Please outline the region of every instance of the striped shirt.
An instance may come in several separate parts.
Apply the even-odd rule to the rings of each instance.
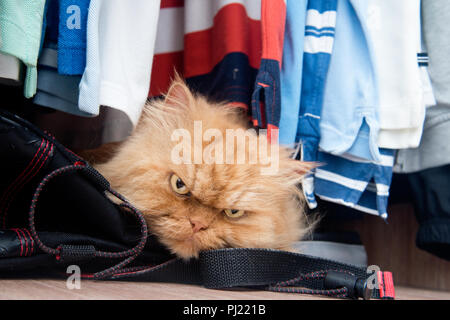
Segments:
[[[324,165],[316,169],[314,176],[314,191],[317,196],[324,200],[344,205],[363,212],[380,216],[385,220],[387,217],[387,209],[389,192],[389,188],[391,183],[394,160],[394,150],[388,149],[380,149],[380,161],[378,162],[363,160],[349,156],[338,156],[323,152],[319,152],[318,157],[318,161]]]
[[[343,205],[367,213],[380,216],[385,220],[388,216],[387,207],[394,162],[394,149],[380,148],[380,126],[383,131],[381,111],[382,107],[386,116],[387,97],[391,102],[402,96],[399,88],[404,86],[397,87],[399,74],[406,69],[414,71],[414,77],[418,76],[416,60],[416,46],[410,46],[420,35],[415,28],[407,38],[408,46],[397,45],[406,53],[401,55],[386,55],[381,53],[399,49],[394,45],[394,37],[404,26],[404,19],[409,18],[418,24],[417,11],[407,11],[403,5],[408,2],[408,8],[418,8],[416,1],[405,1],[399,4],[388,1],[369,1],[351,0],[338,0],[337,22],[335,43],[330,64],[320,122],[320,144],[317,159],[322,165],[316,169],[313,176],[307,178],[306,192],[309,202],[315,204],[315,196],[327,201]],[[386,13],[378,17],[399,26],[386,37],[378,31],[374,32],[374,21],[369,18],[376,8]],[[426,56],[419,53],[419,64],[421,71],[425,71]],[[398,16],[391,13],[396,11],[407,12],[412,16]],[[407,100],[401,102],[398,106],[409,108]],[[404,121],[396,117],[388,117],[390,121]],[[417,93],[428,86],[425,80]],[[397,70],[396,76],[391,78],[392,70]],[[426,91],[419,93],[427,98]],[[404,56],[412,57],[402,62]],[[423,81],[427,73],[423,72]],[[391,70],[385,67],[391,65]],[[389,83],[384,80],[389,77]],[[383,72],[380,73],[380,64]],[[394,144],[399,141],[390,141]]]
[[[161,6],[150,87],[149,97],[159,96],[168,89],[175,70],[184,77],[191,88],[213,99],[229,101],[233,105],[247,110],[253,121],[254,125],[263,128],[278,128],[280,109],[280,96],[279,83],[284,32],[286,5],[284,0],[220,0],[216,1],[204,0],[161,0]]]
[[[327,74],[334,42],[334,36],[336,21],[337,0],[309,0],[307,6],[306,21],[304,43],[303,68],[301,98],[296,141],[300,142],[301,150],[301,161],[316,161],[320,136],[320,128],[319,126],[325,88],[325,82]],[[313,177],[310,175],[304,179],[303,186],[303,191],[310,208],[314,208],[317,204],[314,195]]]

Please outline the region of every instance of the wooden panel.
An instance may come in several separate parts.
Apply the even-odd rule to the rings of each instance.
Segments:
[[[410,204],[392,206],[389,211],[389,219],[386,223],[378,217],[367,215],[361,220],[351,222],[343,225],[339,228],[346,230],[355,230],[359,232],[363,243],[366,248],[369,264],[378,265],[384,270],[388,270],[394,272],[394,283],[397,285],[450,291],[450,262],[437,257],[417,248],[415,244],[415,239],[417,232],[419,226],[414,215],[414,209]]]

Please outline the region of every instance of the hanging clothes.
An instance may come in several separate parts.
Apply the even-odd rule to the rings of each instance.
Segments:
[[[17,57],[6,54],[0,52],[0,84],[9,85],[22,85],[23,79],[22,72],[22,68],[23,64]],[[1,30],[0,32],[0,49],[2,45]]]
[[[260,65],[255,82],[255,86],[252,95],[252,114],[253,124],[258,127],[267,129],[267,136],[270,141],[278,142],[279,139],[278,132],[280,117],[281,98],[280,83],[281,64],[284,39],[286,12],[286,5],[283,0],[275,1],[265,1],[263,0],[261,6],[262,47],[262,53]]]
[[[304,39],[305,35],[306,15],[308,0],[287,0],[286,19],[281,76],[280,75],[281,93],[281,107],[279,131],[279,140],[280,144],[293,148],[295,148],[298,119],[300,105],[302,81],[303,59]]]
[[[450,261],[450,198],[449,194],[450,186],[450,164],[413,173],[407,175],[412,192],[412,196],[416,217],[419,224],[419,228],[416,237],[416,243],[417,247],[439,257]]]
[[[417,147],[420,141],[425,114],[425,108],[434,102],[425,100],[429,97],[424,93],[431,91],[425,87],[428,81],[422,78],[425,74],[421,72],[417,56],[422,53],[421,42],[420,13],[420,0],[402,0],[398,1],[380,0],[350,0],[362,23],[369,46],[378,87],[379,104],[378,108],[380,128],[378,136],[378,145],[383,148],[398,149]]]
[[[132,123],[136,125],[146,101],[149,88],[157,25],[160,4],[159,0],[152,1],[142,0],[131,1],[111,0],[91,0],[89,8],[87,34],[87,57],[86,68],[81,79],[78,106],[81,111],[94,115],[98,115],[100,106],[105,105],[122,111],[128,115]]]
[[[27,99],[31,97],[36,93],[37,79],[37,64],[38,56],[41,44],[41,34],[44,12],[45,0],[2,0],[0,3],[0,34],[1,40],[0,53],[8,54],[17,58],[26,65],[26,74],[24,80],[24,95]]]
[[[0,84],[9,85],[22,85],[23,81],[23,77],[22,73],[23,65],[21,61],[16,57],[6,54],[0,53]]]
[[[423,136],[420,145],[416,148],[407,149],[398,151],[394,171],[400,173],[410,173],[450,164],[450,147],[448,143],[450,136],[450,65],[448,58],[450,51],[450,31],[446,24],[450,16],[450,4],[445,1],[439,0],[430,2],[425,0],[422,4],[422,27],[425,45],[430,59],[428,67],[434,93],[437,101],[437,105],[427,109],[425,123],[423,129]]]
[[[59,43],[60,34],[65,32],[66,25],[60,22],[61,13],[60,0],[47,0],[46,3],[42,34],[42,49],[39,56],[38,63],[38,71],[37,92],[32,101],[38,105],[73,114],[83,116],[93,116],[90,114],[79,110],[78,105],[78,100],[79,92],[78,87],[82,76],[69,76],[58,73],[58,64],[60,64],[59,55]],[[86,33],[86,24],[82,28]]]
[[[63,62],[63,69],[75,71],[80,70],[82,62],[80,51],[83,51],[83,41],[77,38],[82,30],[86,33],[87,21],[80,21],[81,30],[76,30],[77,34],[72,34],[72,29],[67,28],[72,22],[70,14],[66,16],[70,2],[62,2],[58,0],[47,0],[43,31],[44,36],[43,45],[38,62],[38,74],[37,91],[32,102],[37,106],[43,106],[55,110],[43,112],[41,108],[34,108],[33,122],[52,133],[61,143],[74,150],[83,150],[97,148],[106,143],[116,142],[125,140],[133,130],[133,124],[127,114],[119,110],[105,106],[100,106],[98,115],[80,110],[78,104],[81,75],[71,75],[61,74],[58,70]],[[87,15],[87,7],[79,7],[81,15]],[[61,42],[64,49],[63,60],[60,60],[60,48]],[[69,57],[73,58],[73,64],[69,61]]]
[[[159,96],[167,90],[175,70],[186,78],[188,85],[193,89],[207,96],[211,99],[225,101],[248,112],[252,116],[254,124],[263,128],[278,128],[280,109],[280,92],[279,75],[281,66],[286,8],[284,0],[269,1],[265,0],[259,1],[250,0],[232,1],[227,0],[213,1],[204,0],[192,1],[163,1],[161,3],[161,10],[154,56],[154,68],[152,73],[149,97]]]
[[[358,17],[349,0],[338,0],[338,4],[335,41],[329,69],[327,76],[322,110],[320,120],[320,140],[319,147],[322,151],[337,155],[347,155],[357,158],[370,161],[379,161],[380,157],[377,142],[379,132],[377,83],[375,77],[371,56],[364,30],[362,21],[366,21],[368,17]]]
[[[149,98],[156,97],[166,93],[170,86],[171,81],[174,77],[176,71],[179,75],[183,75],[184,36],[185,15],[184,0],[161,0],[156,39],[153,60],[153,65],[151,74],[150,87],[148,95]]]
[[[448,60],[450,53],[450,30],[447,25],[450,18],[450,2],[444,0],[422,1],[422,31],[427,52],[429,56],[429,72],[437,104],[427,109],[422,139],[418,148],[398,150],[394,172],[403,173],[409,183],[411,191],[411,197],[414,207],[419,227],[416,237],[416,243],[417,247],[443,259],[450,260],[450,198],[449,194],[450,186],[450,147],[448,142],[450,138],[450,64]]]
[[[375,162],[367,161],[341,156],[337,156],[319,151],[318,161],[325,166],[317,168],[314,177],[314,188],[315,192],[321,199],[353,208],[359,211],[379,216],[385,220],[388,216],[387,209],[388,205],[389,189],[391,184],[394,161],[394,150],[390,149],[380,149],[380,162]]]
[[[167,90],[173,77],[174,69],[185,78],[191,88],[215,100],[226,100],[246,109],[249,107],[256,74],[260,64],[262,47],[261,40],[261,1],[230,1],[226,0],[214,1],[201,0],[197,1],[163,1],[161,3],[161,18],[159,24],[155,50],[154,65],[151,80],[150,96],[158,96]]]
[[[79,85],[82,76],[70,76],[59,74],[57,70],[57,49],[53,49],[50,47],[44,47],[40,55],[38,63],[38,73],[37,92],[33,99],[33,102],[38,105],[47,107],[68,113],[77,115],[91,117],[90,113],[83,112],[78,109]]]
[[[337,0],[309,0],[307,6],[303,61],[303,65],[300,109],[299,110],[296,137],[296,141],[300,142],[301,150],[301,161],[317,161],[317,155],[320,138],[320,119],[325,89],[325,83],[334,43],[336,19]],[[306,200],[310,208],[315,208],[317,204],[314,194],[314,184],[313,175],[308,175],[302,182],[303,190]]]
[[[450,164],[450,146],[448,142],[450,138],[450,104],[439,104],[427,109],[425,123],[423,129],[423,133],[420,145],[417,148],[405,149],[397,151],[395,163],[394,172],[399,173],[411,173]]]
[[[354,8],[349,0],[338,0],[335,43],[327,76],[324,101],[320,121],[320,131],[321,135],[317,160],[321,165],[314,172],[314,193],[323,200],[347,206],[357,210],[387,218],[387,208],[390,182],[391,183],[394,150],[378,149],[377,140],[379,131],[378,114],[378,88],[369,47],[363,26],[368,16],[358,16]]]
[[[90,0],[79,0],[75,2],[72,0],[59,0],[59,21],[58,44],[58,73],[69,75],[82,75],[84,71],[86,63],[86,33],[88,11]]]
[[[426,54],[422,54],[420,27],[420,1],[401,1],[394,3],[386,1],[339,0],[338,4],[335,42],[326,83],[325,96],[320,119],[320,141],[317,159],[322,165],[315,170],[314,176],[306,186],[306,193],[310,203],[314,195],[330,202],[341,204],[364,212],[380,216],[386,220],[389,191],[393,170],[395,149],[418,145],[421,137],[426,106],[434,103],[425,66]]]
[[[428,55],[430,59],[428,70],[431,78],[433,90],[437,103],[441,104],[450,105],[450,62],[448,58],[450,50],[450,29],[447,24],[450,16],[450,2],[443,0],[436,0],[432,1],[422,1],[422,27],[424,40]]]

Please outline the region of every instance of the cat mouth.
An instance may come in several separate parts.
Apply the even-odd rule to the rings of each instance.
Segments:
[[[198,257],[200,251],[205,250],[218,248],[223,246],[223,241],[218,241],[210,229],[194,232],[191,228],[191,223],[187,222],[181,224],[179,220],[169,219],[166,217],[161,218],[161,214],[157,216],[148,217],[148,222],[153,234],[175,254],[180,257],[188,259],[194,257]],[[212,244],[210,243],[213,238]]]
[[[167,237],[163,238],[163,242],[168,246],[173,253],[180,257],[184,259],[197,258],[201,251],[216,249],[222,248],[227,246],[227,243],[225,241],[217,239],[212,239],[206,235],[199,232],[196,233],[182,234],[177,234],[177,236]]]
[[[155,228],[154,231],[155,235],[160,238],[166,239],[172,242],[179,243],[177,244],[189,243],[189,244],[202,242],[201,241],[201,235],[197,233],[190,232],[190,233],[186,232],[182,232],[185,230],[179,230],[179,232],[165,232],[165,230],[159,230],[158,232],[158,228]]]
[[[194,258],[198,257],[199,254],[202,249],[200,242],[196,240],[194,236],[192,236],[182,239],[172,240],[171,247],[173,252],[177,255],[183,258],[187,259]]]
[[[189,246],[198,250],[199,250],[204,247],[205,247],[204,240],[201,234],[197,233],[192,233],[187,235],[181,236],[176,237],[178,238],[172,239],[180,245],[184,245]]]
[[[185,237],[179,237],[179,238],[175,240],[177,240],[181,242],[191,243],[198,242],[199,240],[199,235],[196,233],[192,233],[192,234],[184,236]]]

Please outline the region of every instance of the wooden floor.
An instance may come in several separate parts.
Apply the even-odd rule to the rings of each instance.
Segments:
[[[224,290],[216,290],[208,289],[198,286],[161,283],[144,283],[108,281],[95,281],[87,280],[81,281],[81,289],[68,289],[64,280],[0,280],[0,300],[29,300],[33,299],[54,300],[78,300],[82,299],[91,300],[108,300],[112,299],[131,300],[300,300],[327,299],[321,297],[295,294],[260,291],[251,291],[242,289]],[[450,293],[400,287],[396,287],[396,295],[398,300],[450,300]]]

